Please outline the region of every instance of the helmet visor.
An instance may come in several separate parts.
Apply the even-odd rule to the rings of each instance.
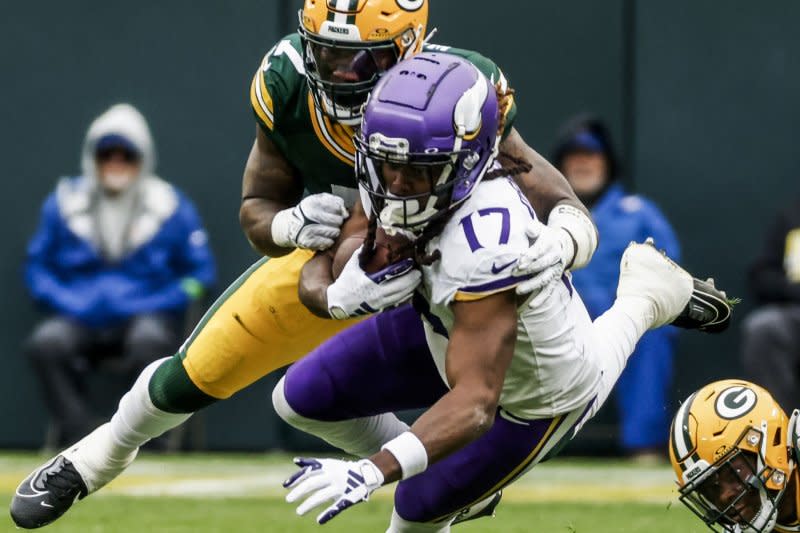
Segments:
[[[301,25],[300,32],[304,42],[304,59],[308,80],[313,91],[324,94],[334,107],[353,108],[361,106],[381,75],[397,63],[399,56],[399,49],[393,40],[373,42],[355,42],[337,41],[306,32]]]

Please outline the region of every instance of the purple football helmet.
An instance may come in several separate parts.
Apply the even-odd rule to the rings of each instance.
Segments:
[[[419,54],[392,67],[377,84],[366,103],[361,131],[354,138],[357,150],[356,171],[360,186],[369,195],[370,207],[382,227],[389,231],[400,229],[418,234],[427,224],[449,212],[467,199],[493,163],[497,154],[499,110],[495,87],[473,64],[462,58],[444,53],[426,53]],[[385,187],[381,169],[383,162],[428,167],[431,179],[431,193],[400,197],[392,194]]]

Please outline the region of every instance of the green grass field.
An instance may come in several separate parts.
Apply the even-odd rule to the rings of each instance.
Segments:
[[[391,510],[391,489],[377,492],[371,501],[348,511],[323,527],[317,526],[311,516],[296,517],[293,507],[283,502],[280,481],[293,470],[288,455],[193,455],[164,457],[150,455],[141,457],[124,475],[98,493],[79,503],[65,516],[44,530],[51,533],[132,532],[286,532],[297,533],[317,531],[324,533],[384,532]],[[495,518],[484,518],[453,529],[465,533],[492,532],[572,532],[603,533],[609,532],[686,533],[709,531],[677,501],[668,466],[640,467],[617,461],[562,459],[539,466],[507,490]],[[2,454],[0,458],[0,489],[3,505],[0,531],[14,530],[6,508],[16,484],[45,458],[31,454]]]

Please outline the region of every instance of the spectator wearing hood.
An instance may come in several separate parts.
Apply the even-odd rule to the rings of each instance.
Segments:
[[[121,104],[112,107],[92,122],[84,141],[80,176],[61,178],[44,203],[38,228],[28,245],[24,279],[33,299],[47,313],[26,342],[26,350],[44,390],[47,407],[60,428],[61,439],[68,443],[89,431],[96,419],[87,405],[84,379],[98,361],[114,356],[131,382],[147,364],[176,350],[183,335],[183,318],[190,303],[200,297],[215,281],[215,266],[201,221],[192,202],[177,189],[154,174],[155,150],[146,120],[133,106]]]
[[[648,199],[628,193],[620,182],[619,159],[613,147],[608,129],[602,121],[590,115],[581,115],[570,120],[561,128],[552,160],[566,177],[579,197],[591,211],[599,233],[599,245],[589,265],[573,273],[573,281],[593,319],[611,307],[614,301],[621,257],[628,243],[653,237],[658,248],[662,249],[674,260],[679,261],[680,247],[674,231],[661,211]],[[646,333],[639,342],[615,388],[615,394],[621,429],[620,442],[628,454],[643,459],[654,459],[662,456],[668,440],[670,389],[673,372],[673,357],[675,332],[670,326]]]

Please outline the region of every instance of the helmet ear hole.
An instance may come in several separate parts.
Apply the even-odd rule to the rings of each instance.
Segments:
[[[773,446],[777,446],[781,444],[782,442],[782,428],[778,427],[775,433],[772,444]]]

